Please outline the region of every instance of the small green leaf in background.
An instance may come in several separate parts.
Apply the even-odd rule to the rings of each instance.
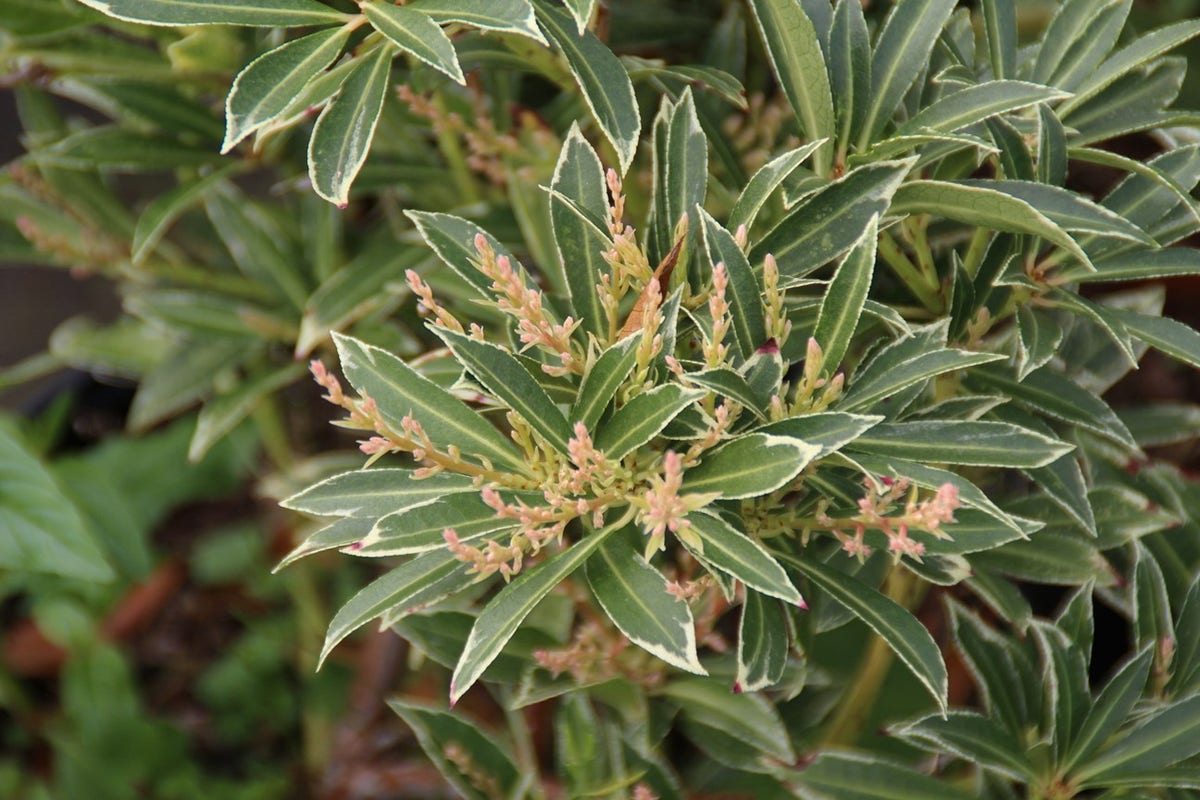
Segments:
[[[88,531],[76,508],[63,494],[48,471],[6,425],[0,425],[0,567],[9,570],[60,575],[74,580],[104,582],[114,579],[114,572]]]

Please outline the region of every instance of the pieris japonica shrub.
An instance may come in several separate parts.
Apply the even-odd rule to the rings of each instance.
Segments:
[[[448,673],[438,702],[398,696],[391,704],[453,787],[465,797],[1048,798],[1192,795],[1200,780],[1200,488],[1153,449],[1200,435],[1200,409],[1187,403],[1109,405],[1103,396],[1152,350],[1200,368],[1200,332],[1164,315],[1163,278],[1200,274],[1200,255],[1180,242],[1200,230],[1198,116],[1172,107],[1187,65],[1170,51],[1200,33],[1195,20],[1140,33],[1125,28],[1131,4],[1066,0],[1042,30],[1018,36],[1018,7],[1005,1],[904,0],[866,14],[857,0],[765,0],[697,4],[426,0],[332,4],[294,0],[213,4],[155,0],[88,0],[87,5],[123,20],[170,26],[219,23],[297,28],[240,71],[228,96],[224,149],[312,128],[303,156],[311,189],[333,204],[373,205],[389,227],[363,236],[402,238],[406,260],[367,250],[355,267],[327,271],[373,313],[313,317],[315,275],[290,281],[230,247],[238,267],[278,289],[280,336],[310,369],[366,457],[363,468],[328,476],[283,501],[285,507],[324,521],[283,562],[334,549],[383,569],[333,617],[321,658],[375,619]],[[178,190],[267,247],[279,241],[237,210],[220,170]],[[403,138],[445,167],[432,176],[380,168],[404,161]],[[234,407],[242,415],[295,374],[286,363]],[[612,54],[612,47],[684,53],[697,64]],[[1093,643],[1117,638],[1119,656],[1093,665]],[[639,40],[635,23],[646,25],[651,8],[668,21]],[[1097,604],[1118,624],[1096,628]],[[1132,158],[1130,140],[1155,154]],[[153,320],[154,302],[132,309]]]

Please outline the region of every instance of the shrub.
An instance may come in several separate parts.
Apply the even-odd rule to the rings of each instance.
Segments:
[[[256,57],[238,74],[226,104],[225,151],[253,134],[260,152],[211,168],[211,138],[117,81],[85,75],[73,98],[116,103],[123,123],[66,134],[39,93],[23,101],[47,141],[9,188],[25,237],[57,260],[150,278],[127,303],[139,318],[171,331],[181,354],[145,368],[138,399],[148,425],[208,395],[193,442],[194,457],[299,374],[292,360],[334,347],[346,385],[318,357],[310,367],[372,467],[334,474],[283,501],[288,509],[328,520],[283,562],[333,549],[390,564],[333,617],[321,656],[377,617],[430,660],[451,669],[448,704],[471,697],[476,715],[404,696],[391,702],[445,778],[465,797],[684,797],[712,791],[752,797],[1070,797],[1200,789],[1200,493],[1188,475],[1150,449],[1196,438],[1200,409],[1188,403],[1109,404],[1102,397],[1151,350],[1200,368],[1200,333],[1164,314],[1163,278],[1200,274],[1198,251],[1176,244],[1199,230],[1196,115],[1172,108],[1186,64],[1168,53],[1200,32],[1193,20],[1121,38],[1129,5],[1067,0],[1040,34],[1022,45],[1013,4],[983,0],[975,14],[949,0],[902,0],[870,21],[856,1],[782,0],[652,6],[674,22],[644,35],[683,65],[612,53],[596,32],[635,49],[634,4],[428,0],[347,10],[301,0],[211,5],[154,0],[87,3],[117,18],[170,27],[214,23],[315,29],[291,39],[196,27],[164,48],[174,67],[206,37],[251,42]],[[87,167],[122,167],[180,167],[179,186],[131,220]],[[1130,628],[1131,648],[1108,664],[1092,658],[1097,598]],[[232,175],[265,167],[276,172],[296,211],[244,198]],[[62,227],[58,203],[112,238],[105,249]],[[180,250],[162,234],[179,217],[198,226]],[[396,54],[409,61],[398,105],[388,94]],[[312,189],[346,214],[293,189],[302,156]],[[205,97],[164,77],[150,96]],[[163,43],[175,35],[125,26],[122,33]],[[232,359],[245,375],[221,384],[213,373]],[[158,133],[132,132],[139,101]],[[306,149],[289,142],[318,107]],[[1146,161],[1129,156],[1131,141],[1156,148]],[[639,105],[658,106],[644,138]],[[169,139],[176,150],[151,150],[145,136]],[[84,11],[63,5],[68,32]],[[553,748],[538,739],[552,714]],[[507,114],[509,101],[542,115]]]

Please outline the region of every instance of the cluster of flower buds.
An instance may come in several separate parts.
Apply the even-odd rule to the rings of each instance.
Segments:
[[[832,519],[821,508],[816,515],[816,523],[830,530],[841,542],[845,552],[861,559],[868,557],[873,550],[863,541],[867,530],[878,530],[888,538],[888,550],[898,559],[905,555],[919,559],[925,552],[925,545],[909,535],[911,531],[922,531],[939,538],[948,538],[941,525],[955,522],[954,511],[961,506],[957,487],[951,483],[942,484],[932,497],[918,501],[915,490],[906,478],[893,479],[885,476],[878,479],[878,483],[869,478],[864,481],[867,493],[858,501],[859,515],[846,519]],[[844,532],[844,528],[853,528],[853,536]]]
[[[536,346],[558,357],[561,366],[543,365],[542,369],[549,374],[559,376],[572,372],[583,373],[584,365],[572,346],[571,337],[580,323],[569,316],[560,323],[552,320],[544,305],[542,292],[527,285],[524,277],[507,256],[497,256],[484,234],[477,234],[474,244],[480,259],[478,267],[483,274],[493,281],[491,288],[497,295],[497,308],[516,319],[518,337],[524,346]]]

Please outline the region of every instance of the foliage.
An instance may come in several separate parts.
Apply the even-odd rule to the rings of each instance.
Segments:
[[[100,330],[75,323],[56,334],[49,358],[10,372],[10,379],[66,362],[139,379],[130,427],[143,431],[203,400],[189,452],[197,460],[251,415],[283,481],[312,484],[282,501],[287,509],[324,520],[280,565],[331,549],[387,566],[332,617],[320,659],[376,618],[449,675],[448,704],[499,705],[503,735],[467,712],[407,696],[390,703],[448,782],[464,797],[687,797],[702,792],[804,798],[1180,796],[1200,787],[1200,491],[1154,447],[1196,438],[1194,404],[1112,406],[1103,397],[1151,351],[1200,369],[1200,332],[1164,314],[1163,280],[1200,274],[1200,258],[1181,242],[1200,230],[1197,114],[1172,108],[1187,64],[1170,53],[1200,34],[1200,21],[1126,32],[1130,4],[1067,0],[1038,34],[1023,41],[1013,3],[899,0],[880,17],[853,0],[760,0],[701,4],[446,0],[386,2],[89,0],[56,5],[35,24],[8,22],[5,57],[27,77],[17,96],[31,148],[2,185],[5,254],[109,274],[121,283],[130,317]],[[313,478],[291,451],[309,452],[279,399],[312,355],[311,370],[369,458],[366,468]],[[1134,645],[1110,679],[1092,659],[1097,599],[1126,622]],[[32,485],[13,505],[20,535],[33,537],[56,489],[38,464],[8,467]],[[53,526],[72,578],[103,578],[112,568],[77,523]],[[170,170],[170,188],[133,215],[119,201],[122,174]],[[92,107],[114,122],[72,128],[49,93]],[[1058,612],[1030,605],[1036,585],[1065,587]],[[553,714],[554,752],[538,745],[535,711]],[[668,23],[638,32],[639,5],[652,6]],[[210,102],[226,83],[224,142]],[[1133,159],[1120,142],[1152,143],[1153,157]],[[678,66],[628,53],[668,52]],[[887,725],[888,740],[867,735],[871,721]],[[336,355],[346,386],[321,359]]]

